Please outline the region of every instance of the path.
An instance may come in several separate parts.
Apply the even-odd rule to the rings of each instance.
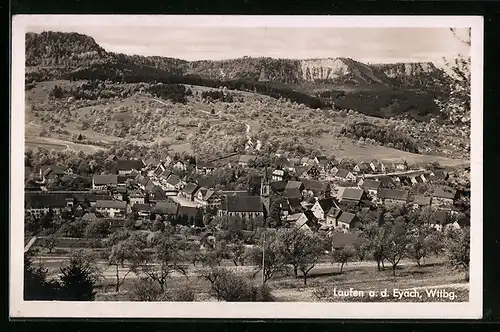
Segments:
[[[24,251],[24,253],[28,252],[32,245],[36,242],[37,238],[36,236],[33,236],[30,240],[25,246]]]

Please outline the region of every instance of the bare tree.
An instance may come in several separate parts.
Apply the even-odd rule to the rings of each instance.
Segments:
[[[352,260],[352,259],[355,255],[355,251],[353,248],[349,247],[345,247],[345,248],[338,249],[333,251],[332,254],[332,264],[337,263],[340,265],[340,271],[342,274],[344,265],[347,265],[348,262]]]

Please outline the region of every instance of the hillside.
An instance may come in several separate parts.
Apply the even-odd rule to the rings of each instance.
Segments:
[[[30,33],[26,34],[26,82],[62,79],[93,79],[119,81],[132,83],[151,82],[178,83],[213,87],[226,86],[231,89],[256,92],[301,103],[313,108],[325,108],[350,109],[369,115],[379,117],[390,117],[406,115],[419,120],[425,120],[430,116],[438,116],[439,109],[436,98],[446,101],[449,94],[450,77],[441,69],[430,63],[405,63],[374,65],[369,65],[347,58],[309,59],[305,60],[277,59],[266,57],[253,58],[247,57],[236,59],[216,61],[187,61],[170,57],[126,55],[108,52],[98,45],[93,38],[77,33],[44,32],[40,34]]]

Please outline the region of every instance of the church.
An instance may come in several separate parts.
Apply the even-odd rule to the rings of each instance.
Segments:
[[[266,167],[264,176],[261,179],[260,192],[260,196],[243,195],[245,196],[236,195],[232,196],[228,195],[223,198],[218,214],[221,216],[229,216],[231,217],[236,216],[247,219],[259,217],[265,218],[269,215],[270,203],[270,187],[267,169]]]

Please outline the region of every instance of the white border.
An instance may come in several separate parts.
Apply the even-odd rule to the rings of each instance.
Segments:
[[[96,318],[297,318],[387,319],[392,318],[424,318],[473,319],[482,317],[482,215],[482,183],[483,145],[482,124],[483,102],[483,18],[479,16],[207,16],[171,15],[167,16],[137,15],[15,15],[12,21],[12,75],[11,136],[10,237],[10,316],[14,318],[32,317],[49,318],[55,317]],[[69,26],[174,26],[179,27],[220,26],[243,27],[259,26],[282,27],[472,27],[471,68],[472,77],[471,104],[471,220],[470,302],[465,303],[301,303],[295,302],[273,303],[180,303],[94,302],[23,301],[23,251],[24,215],[23,211],[24,193],[23,183],[24,157],[24,59],[24,37],[27,26]]]

